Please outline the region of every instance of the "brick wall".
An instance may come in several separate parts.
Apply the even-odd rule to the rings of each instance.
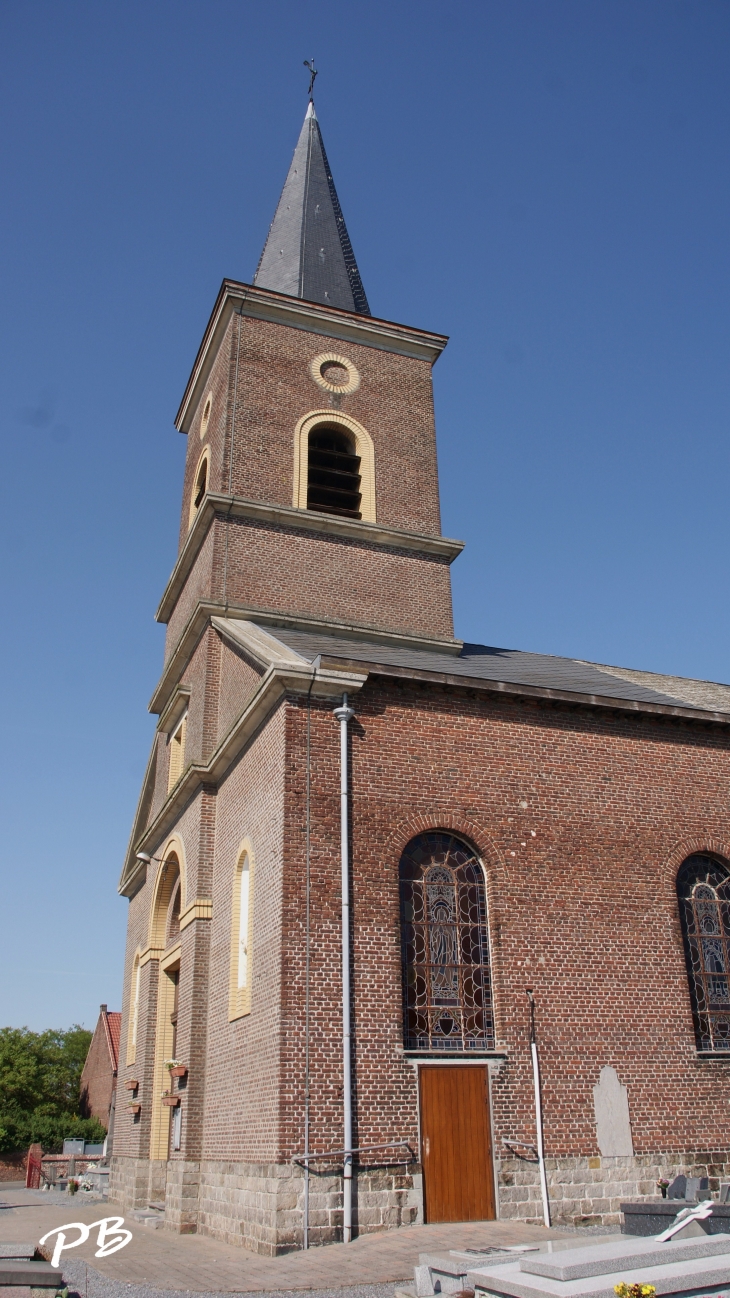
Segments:
[[[262,670],[248,661],[244,653],[234,648],[221,638],[220,689],[218,699],[218,717],[217,736],[219,741],[226,735],[234,722],[242,712],[246,703],[261,681]]]
[[[208,1076],[203,1156],[207,1159],[269,1163],[278,1160],[280,1142],[278,1124],[279,1109],[281,1016],[280,988],[283,969],[289,962],[281,940],[282,843],[285,765],[285,709],[282,704],[259,737],[242,756],[218,793],[215,871],[213,881],[213,909],[208,1020]],[[251,840],[254,856],[252,986],[261,990],[253,1013],[228,1023],[232,889],[240,844],[246,836]]]
[[[341,350],[359,369],[362,381],[356,393],[333,396],[332,419],[339,409],[364,424],[374,441],[377,519],[382,524],[440,536],[437,465],[430,363],[332,339],[276,324],[233,316],[220,346],[189,434],[181,517],[180,548],[188,536],[191,498],[202,448],[210,446],[209,490],[290,507],[293,500],[294,438],[297,422],[312,410],[330,410],[330,395],[318,388],[309,374],[309,362],[319,353]],[[438,636],[453,635],[448,565],[441,559],[308,532],[221,518],[208,536],[171,614],[165,646],[168,658],[199,599],[210,598],[254,607]],[[214,395],[205,439],[200,438],[202,412],[211,391]]]
[[[439,536],[440,523],[432,385],[430,363],[274,323],[233,316],[220,347],[189,434],[182,510],[181,545],[185,538],[195,471],[203,446],[210,443],[212,456],[211,490],[229,493],[229,477],[234,495],[291,507],[293,498],[294,433],[298,421],[311,411],[331,408],[335,420],[337,408],[363,425],[374,441],[376,460],[376,505],[378,522]],[[310,376],[309,365],[314,356],[337,351],[354,363],[362,378],[357,392],[337,395],[336,409]],[[206,396],[211,387],[215,393],[207,437],[202,442],[198,433]],[[230,449],[239,325],[240,341],[231,473]]]
[[[398,857],[412,835],[443,828],[467,838],[481,856],[486,875],[497,1044],[490,1077],[501,1210],[508,1217],[535,1218],[538,1189],[534,1166],[505,1154],[504,1139],[532,1142],[536,1136],[525,986],[535,988],[549,1179],[559,1221],[615,1220],[622,1193],[644,1194],[658,1170],[723,1167],[730,1063],[696,1055],[674,883],[681,860],[696,850],[730,857],[730,740],[722,727],[373,677],[354,701],[356,716],[351,726],[354,1116],[357,1145],[418,1139],[417,1062],[402,1051]],[[140,1081],[140,1118],[118,1105],[113,1183],[129,1203],[166,1195],[169,1223],[179,1230],[199,1229],[273,1253],[300,1239],[301,1175],[288,1161],[304,1147],[307,732],[311,725],[310,1148],[331,1151],[342,1143],[339,804],[339,733],[330,702],[294,697],[279,705],[217,788],[199,788],[174,825],[186,871],[186,900],[213,898],[212,919],[198,918],[182,931],[177,1054],[190,1068],[182,1100],[183,1142],[167,1163],[148,1161],[159,963],[143,966],[136,1063],[124,1066],[132,959],[147,944],[156,865],[130,904],[121,1067]],[[309,360],[318,352],[340,350],[359,367],[363,383],[340,407],[365,425],[375,442],[378,522],[438,534],[438,496],[429,365],[288,328],[234,317],[200,403],[214,390],[210,426],[211,488],[286,506],[292,503],[293,441],[297,419],[328,401],[308,375]],[[452,633],[448,565],[430,556],[221,516],[210,530],[169,621],[167,656],[202,598],[429,635]],[[205,760],[258,684],[259,672],[208,627],[181,674],[191,688],[186,760]],[[254,862],[251,1014],[228,1023],[232,879],[242,839],[251,841]],[[357,1202],[361,1230],[418,1219],[419,1169],[360,1168]],[[635,1159],[603,1160],[596,1146],[592,1090],[607,1063],[628,1089]],[[332,1239],[342,1223],[338,1169],[320,1169],[315,1239]],[[198,409],[189,438],[181,543],[187,534],[189,496],[201,449]],[[167,795],[167,754],[160,744],[153,814]],[[149,847],[159,857],[167,839]]]
[[[110,1055],[104,1022],[101,1015],[98,1020],[80,1078],[81,1104],[83,1115],[96,1118],[108,1129],[110,1125],[110,1114],[113,1094],[116,1083],[113,1065]]]
[[[724,1145],[724,1108],[730,1097],[730,1063],[696,1057],[674,886],[678,865],[693,850],[730,854],[725,812],[730,796],[729,739],[719,727],[487,696],[372,679],[355,699],[356,720],[351,724],[352,782],[354,1060],[356,1081],[355,1138],[360,1145],[418,1138],[415,1067],[403,1054],[397,869],[400,852],[413,833],[449,827],[477,846],[486,867],[498,1047],[505,1056],[491,1086],[497,1151],[503,1138],[534,1141],[534,1112],[525,985],[535,987],[542,1069],[546,1150],[560,1186],[568,1175],[595,1187],[569,1199],[572,1216],[615,1216],[616,1184],[643,1185],[649,1174],[635,1169],[622,1180],[613,1168],[584,1178],[584,1160],[597,1157],[592,1092],[604,1063],[614,1066],[628,1091],[635,1152],[652,1166],[700,1160]],[[286,1160],[303,1148],[306,699],[283,704],[220,787],[217,799],[209,976],[198,981],[198,1033],[207,1033],[201,1153],[203,1160],[259,1166]],[[337,1148],[342,1128],[340,1016],[339,788],[338,728],[329,703],[311,700],[311,1148]],[[250,836],[255,856],[252,1014],[229,1025],[227,1019],[232,875],[239,842]],[[535,1170],[506,1159],[502,1172],[506,1214],[531,1216]],[[192,876],[201,824],[188,809],[181,825]]]

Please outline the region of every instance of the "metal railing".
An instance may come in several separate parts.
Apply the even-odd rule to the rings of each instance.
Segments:
[[[331,1161],[363,1153],[375,1152],[380,1150],[404,1148],[408,1150],[409,1157],[393,1160],[395,1162],[403,1162],[416,1161],[416,1155],[408,1141],[399,1141],[382,1144],[330,1151],[318,1153],[305,1153],[294,1156],[290,1159],[291,1163],[306,1167],[310,1161],[327,1160]]]

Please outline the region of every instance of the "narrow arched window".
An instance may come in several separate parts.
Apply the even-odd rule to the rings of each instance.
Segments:
[[[404,1047],[409,1050],[452,1051],[460,1052],[493,1049],[494,1041],[485,879],[482,865],[472,848],[451,834],[434,832],[414,837],[403,852],[399,867],[402,945],[404,1017]]]
[[[239,990],[247,988],[249,979],[249,956],[248,945],[250,882],[250,871],[247,856],[243,862],[240,870],[239,893],[239,902],[237,984]]]
[[[696,854],[685,860],[678,873],[677,887],[697,1048],[704,1051],[730,1051],[730,870],[721,862],[709,856]]]
[[[357,454],[353,438],[347,431],[335,424],[319,425],[310,432],[308,442],[307,509],[361,519],[361,490],[360,458]]]
[[[206,491],[207,483],[207,475],[208,463],[207,458],[204,458],[199,468],[196,480],[193,502],[196,510],[199,508]]]
[[[139,1012],[140,980],[141,971],[139,957],[139,952],[137,952],[134,959],[131,980],[129,1017],[126,1064],[134,1064],[136,1057],[136,1052]]]
[[[179,875],[172,894],[168,909],[166,941],[166,946],[170,946],[179,938],[180,934],[181,892],[181,880]]]
[[[254,891],[254,864],[252,850],[247,839],[240,849],[233,881],[229,991],[229,1022],[241,1017],[251,1012],[253,917]]]
[[[191,527],[202,503],[208,488],[209,462],[209,454],[207,446],[197,466],[190,503],[189,527]]]

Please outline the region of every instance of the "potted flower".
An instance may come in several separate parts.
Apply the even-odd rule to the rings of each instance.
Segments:
[[[170,1107],[177,1107],[180,1103],[180,1098],[178,1095],[172,1094],[168,1091],[162,1093],[161,1097],[163,1106]]]
[[[165,1060],[165,1064],[171,1077],[183,1077],[187,1074],[188,1070],[186,1066],[176,1059]]]
[[[127,1102],[127,1107],[130,1113],[134,1116],[138,1115],[141,1110],[141,1104],[136,1100],[131,1100]]]
[[[666,1178],[661,1178],[656,1181],[656,1185],[659,1189],[664,1200],[667,1196],[667,1190],[670,1183]]]
[[[624,1282],[614,1286],[614,1291],[618,1298],[652,1298],[656,1293],[656,1287],[650,1284],[628,1284]]]

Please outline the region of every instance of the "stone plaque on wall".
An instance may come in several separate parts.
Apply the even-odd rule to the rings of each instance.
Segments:
[[[620,1082],[615,1069],[605,1065],[601,1070],[599,1084],[593,1089],[598,1148],[603,1157],[633,1156],[633,1148],[627,1090]]]

